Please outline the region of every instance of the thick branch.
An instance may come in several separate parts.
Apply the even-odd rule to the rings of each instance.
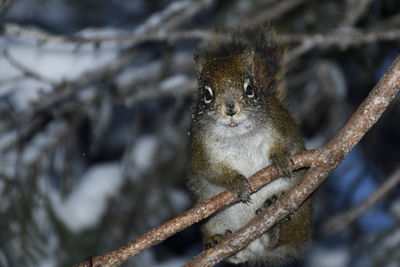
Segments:
[[[220,244],[201,254],[190,262],[186,266],[211,266],[243,248],[250,242],[266,231],[274,224],[298,208],[301,204],[318,186],[329,174],[336,167],[342,162],[344,158],[378,119],[400,89],[400,57],[397,57],[393,64],[371,92],[367,98],[360,106],[343,129],[325,146],[318,150],[295,155],[293,159],[294,164],[293,169],[307,166],[311,167],[302,180],[301,183],[287,193],[278,201],[260,215],[252,220],[245,226],[231,235]],[[152,230],[126,246],[110,253],[93,259],[93,266],[117,266],[143,250],[164,240],[173,234],[200,220],[205,218],[217,210],[235,201],[235,197],[228,190],[209,200],[196,206],[182,215]],[[253,191],[259,188],[264,184],[268,182],[278,175],[274,169],[267,167],[250,178]],[[88,266],[88,261],[75,266]]]
[[[163,241],[174,234],[199,221],[209,216],[223,207],[239,200],[236,196],[229,191],[225,191],[206,201],[195,206],[181,215],[151,230],[126,246],[102,256],[93,258],[93,267],[100,266],[105,266],[110,267],[119,265],[130,258],[146,249]],[[250,183],[253,191],[256,191],[266,184],[268,183],[278,176],[278,174],[275,169],[270,166],[268,166],[255,174],[248,179]],[[293,160],[294,162],[293,169],[296,169],[309,166],[315,157],[314,151],[307,151],[294,156]],[[89,266],[87,261],[75,266],[76,267],[80,267]]]

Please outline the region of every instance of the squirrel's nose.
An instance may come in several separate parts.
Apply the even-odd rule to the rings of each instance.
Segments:
[[[234,116],[237,112],[237,110],[235,108],[235,103],[231,101],[227,101],[226,104],[226,114],[229,116]]]

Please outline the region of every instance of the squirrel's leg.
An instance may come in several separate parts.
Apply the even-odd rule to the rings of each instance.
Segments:
[[[280,140],[276,140],[270,149],[269,154],[270,161],[272,166],[283,176],[290,177],[291,175],[291,171],[289,167],[289,165],[291,161],[291,156],[290,150],[287,145],[286,145],[282,142]]]
[[[290,216],[289,216],[283,220],[272,227],[268,232],[269,238],[270,238],[269,245],[271,249],[276,247],[279,245],[280,235],[280,230],[282,225],[290,220]],[[260,214],[267,208],[275,202],[281,196],[286,192],[284,191],[283,191],[279,194],[275,194],[273,195],[269,198],[264,201],[263,205],[256,210],[255,215],[259,215]]]
[[[250,202],[250,195],[252,192],[250,185],[246,177],[235,170],[225,167],[220,175],[210,178],[210,182],[214,184],[225,188],[231,191],[237,195],[243,202]]]
[[[309,241],[311,237],[312,231],[312,225],[311,221],[312,215],[312,205],[311,198],[307,199],[294,214],[290,215],[290,219],[287,223],[283,224],[280,233],[280,241],[282,246],[290,247],[296,249],[302,249],[306,248]]]
[[[220,175],[210,179],[210,182],[223,187],[231,191],[237,195],[243,202],[248,203],[250,202],[250,195],[252,192],[250,185],[246,177],[241,174],[235,170],[225,167]],[[207,249],[217,244],[229,234],[233,232],[227,227],[226,229],[220,229],[220,231],[215,234],[208,234],[211,233],[215,233],[215,226],[207,225],[207,221],[204,226],[204,229],[207,234],[204,243],[205,248]],[[220,213],[209,219],[212,220],[217,220],[217,217],[225,218],[226,222],[230,216],[226,216]]]
[[[224,234],[218,234],[205,238],[204,243],[205,250],[206,249],[208,249],[216,245],[228,235],[232,233],[232,231],[228,229],[229,230],[226,230]]]

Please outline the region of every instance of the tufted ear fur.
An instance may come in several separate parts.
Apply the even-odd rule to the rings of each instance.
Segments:
[[[194,53],[193,57],[195,64],[195,68],[197,72],[198,76],[202,71],[205,63],[205,60],[201,55],[196,52],[197,53]]]
[[[244,64],[248,70],[248,71],[251,75],[255,75],[255,52],[253,48],[247,48],[242,55],[242,59]]]

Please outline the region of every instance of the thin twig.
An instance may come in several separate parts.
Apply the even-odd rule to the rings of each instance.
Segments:
[[[371,29],[376,30],[380,29],[381,30],[393,29],[398,28],[398,27],[400,24],[400,13],[398,13],[384,20],[378,22],[378,23],[371,27]]]
[[[348,49],[346,48],[357,46],[368,43],[372,43],[378,41],[400,41],[400,30],[396,29],[395,30],[379,31],[374,31],[363,33],[359,33],[354,30],[352,33],[342,33],[318,34],[289,34],[275,37],[277,41],[288,44],[300,42],[300,45],[288,52],[286,56],[286,62],[289,62],[317,47],[321,48],[338,47],[343,50]]]
[[[7,49],[6,49],[2,51],[5,58],[6,58],[11,65],[20,71],[21,71],[24,76],[32,78],[50,85],[55,87],[55,83],[52,81],[44,77],[32,70],[25,66],[21,63],[16,60],[15,58],[10,55]]]
[[[10,23],[6,23],[4,27],[5,29],[5,35],[14,36],[26,36],[34,39],[39,43],[51,42],[62,43],[75,43],[79,44],[109,42],[122,42],[139,43],[149,41],[165,41],[173,43],[179,40],[190,40],[197,39],[205,42],[211,40],[226,39],[231,35],[219,32],[217,33],[212,31],[199,29],[174,31],[159,31],[155,32],[134,34],[127,32],[111,36],[93,37],[72,36],[68,37],[53,34],[40,30],[23,27],[17,24]],[[286,44],[293,44],[300,43],[300,46],[289,53],[288,58],[295,58],[307,52],[316,47],[320,47],[324,48],[331,47],[338,47],[342,49],[379,41],[400,41],[400,30],[396,29],[388,30],[372,30],[368,32],[361,32],[355,28],[346,32],[334,32],[327,34],[297,34],[293,33],[274,36],[275,41]]]
[[[195,92],[196,86],[198,81],[194,79],[188,79],[188,80],[167,90],[159,86],[150,86],[142,87],[135,93],[131,94],[127,96],[124,96],[121,102],[126,106],[131,106],[141,101],[146,101],[146,100],[159,98],[165,96],[169,96],[173,95],[174,97],[187,95]]]
[[[9,11],[15,3],[15,0],[4,0],[2,4],[0,6],[0,23],[2,23],[5,17]]]
[[[371,0],[358,0],[349,3],[345,14],[340,24],[340,27],[353,27],[357,22],[367,11],[367,10],[371,3]]]
[[[163,25],[163,31],[169,31],[175,28],[180,25],[184,22],[189,20],[190,19],[202,10],[208,7],[214,2],[216,1],[212,0],[197,0],[192,3],[182,12],[181,12],[179,16],[175,16],[169,21]]]
[[[262,12],[258,13],[254,18],[249,19],[248,23],[251,25],[258,25],[266,22],[267,21],[272,21],[277,19],[283,16],[283,15],[309,0],[287,0],[285,1],[277,1],[277,4],[269,8],[265,8]]]
[[[29,28],[21,26],[15,23],[5,23],[4,28],[4,34],[8,36],[24,36],[32,38],[41,44],[48,42],[59,43],[66,43],[87,44],[85,43],[96,44],[102,42],[106,42],[121,43],[125,42],[136,43],[151,41],[164,41],[173,42],[177,40],[193,39],[208,40],[212,39],[214,37],[215,33],[205,30],[196,29],[192,30],[172,31],[173,32],[159,31],[144,33],[138,33],[124,32],[109,36],[89,37],[85,37],[77,35],[69,36],[65,36],[54,34],[35,28]]]
[[[371,208],[377,204],[377,202],[383,198],[393,189],[400,183],[400,169],[398,169],[377,189],[376,189],[374,193],[365,200],[359,204],[346,211],[341,214],[337,215],[329,220],[323,227],[325,232],[333,233],[338,232],[343,230],[347,227],[353,222],[361,215]]]

